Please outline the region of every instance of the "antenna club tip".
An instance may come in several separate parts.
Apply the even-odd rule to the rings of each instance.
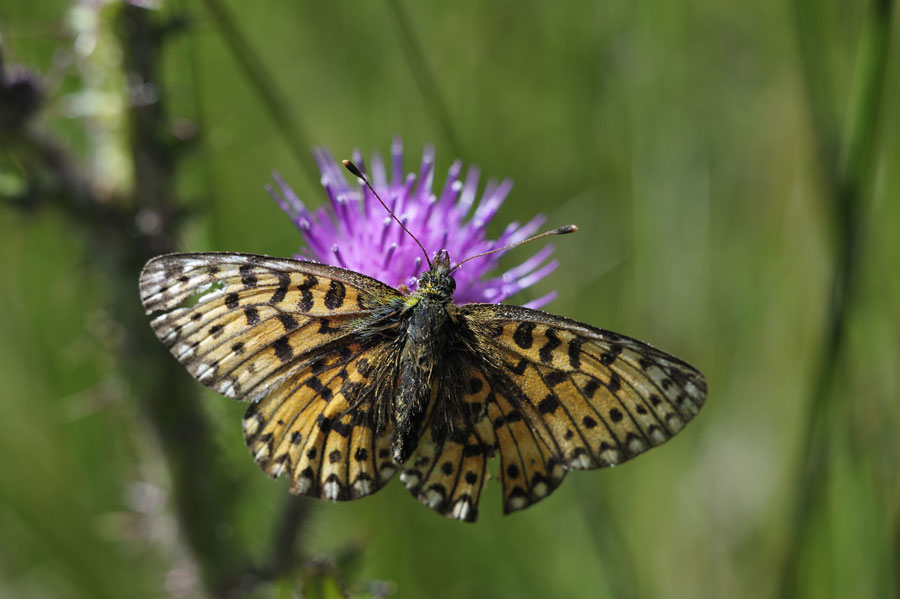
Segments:
[[[568,234],[578,232],[578,227],[573,224],[561,227],[560,227],[552,231],[551,234],[561,235],[562,234]]]
[[[363,178],[362,174],[356,165],[352,161],[345,159],[341,161],[344,167],[349,171],[356,177]]]

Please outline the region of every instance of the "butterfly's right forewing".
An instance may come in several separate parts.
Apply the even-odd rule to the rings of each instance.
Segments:
[[[140,285],[141,296],[148,314],[154,315],[151,325],[158,336],[195,378],[224,395],[240,399],[259,399],[307,362],[315,359],[322,347],[350,342],[352,323],[399,295],[397,291],[373,279],[345,270],[313,263],[254,255],[223,253],[164,255],[150,261],[141,274]]]

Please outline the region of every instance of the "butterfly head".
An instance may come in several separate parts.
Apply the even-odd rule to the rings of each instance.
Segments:
[[[456,283],[454,279],[450,274],[451,269],[449,255],[446,250],[440,250],[435,257],[430,268],[421,274],[418,280],[418,289],[422,294],[437,296],[450,300],[456,287]]]

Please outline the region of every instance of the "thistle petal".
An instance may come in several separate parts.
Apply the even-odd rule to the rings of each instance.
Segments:
[[[435,149],[426,145],[418,171],[404,175],[402,141],[396,137],[392,142],[390,168],[377,152],[371,159],[371,176],[367,172],[361,151],[355,150],[352,155],[355,164],[367,175],[386,204],[432,256],[445,248],[456,263],[477,254],[520,241],[535,233],[546,219],[540,214],[524,224],[510,223],[496,240],[487,238],[487,226],[496,215],[512,188],[512,180],[488,181],[479,201],[478,186],[481,172],[477,166],[470,166],[462,180],[463,164],[458,160],[452,163],[439,194],[434,194]],[[358,182],[348,183],[346,173],[326,148],[316,148],[313,152],[329,202],[312,212],[276,172],[273,176],[275,184],[265,188],[302,233],[308,247],[300,251],[301,257],[358,271],[394,286],[405,284],[414,290],[417,277],[425,266],[421,249],[394,219],[387,215],[372,193]],[[457,285],[454,297],[459,302],[500,302],[541,280],[559,265],[555,260],[549,260],[554,247],[547,245],[523,262],[498,276],[488,276],[498,265],[502,251],[472,260],[454,272]],[[555,298],[556,292],[551,292],[525,305],[539,308]]]

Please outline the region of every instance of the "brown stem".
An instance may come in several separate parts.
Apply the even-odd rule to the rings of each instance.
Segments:
[[[238,482],[220,459],[196,393],[197,386],[152,334],[138,296],[137,281],[141,267],[151,256],[176,250],[176,235],[183,210],[174,192],[178,150],[167,133],[168,115],[159,72],[162,46],[168,31],[152,20],[156,13],[123,2],[116,22],[123,49],[123,62],[131,100],[128,111],[130,151],[134,170],[134,191],[127,197],[100,198],[70,149],[25,119],[6,119],[14,125],[3,130],[0,158],[8,158],[30,187],[18,201],[19,207],[33,211],[45,207],[59,208],[92,243],[91,264],[102,271],[110,284],[111,309],[126,332],[118,358],[135,398],[158,439],[171,475],[174,511],[185,543],[197,562],[205,586],[212,595],[225,598],[241,596],[244,589],[286,574],[301,565],[295,540],[307,513],[301,501],[291,497],[272,539],[271,562],[256,568],[241,539],[229,534]],[[0,123],[9,114],[8,105],[0,101]]]

